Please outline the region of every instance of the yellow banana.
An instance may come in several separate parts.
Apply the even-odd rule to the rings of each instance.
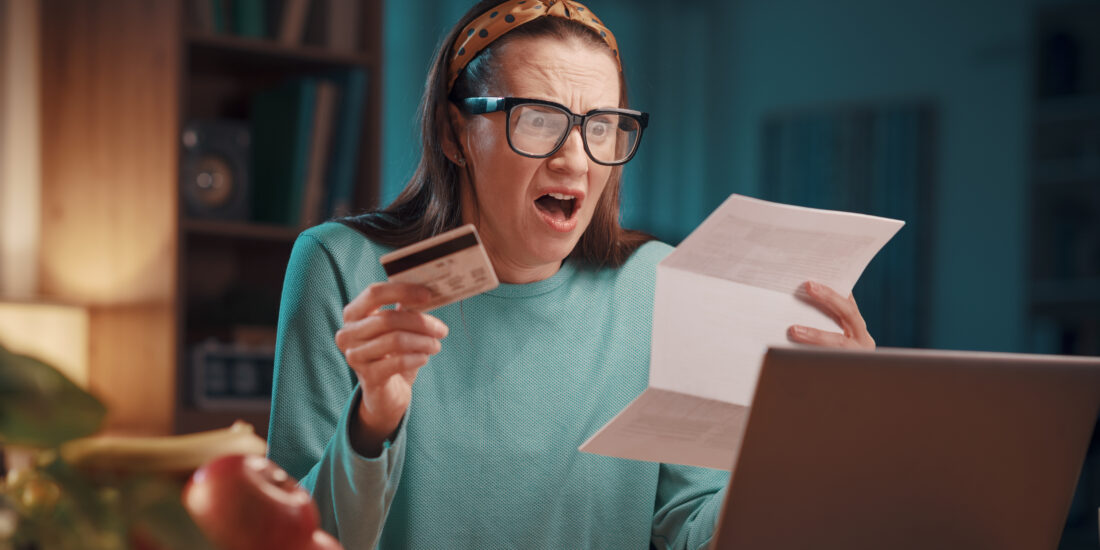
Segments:
[[[215,457],[228,454],[266,455],[266,442],[255,434],[251,424],[238,420],[231,427],[183,435],[147,437],[127,436],[96,436],[78,439],[66,443],[60,447],[60,455],[66,462],[83,471],[119,474],[149,473],[186,475]]]

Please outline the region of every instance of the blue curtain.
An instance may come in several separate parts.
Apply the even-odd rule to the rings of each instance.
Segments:
[[[803,206],[858,212],[905,220],[907,224],[870,264],[853,292],[869,327],[880,345],[914,347],[927,345],[926,328],[928,296],[926,269],[931,237],[931,180],[934,110],[929,104],[910,104],[831,109],[777,115],[764,120],[761,137],[763,146],[762,198]]]

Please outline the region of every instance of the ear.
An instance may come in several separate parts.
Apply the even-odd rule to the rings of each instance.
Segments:
[[[464,139],[465,134],[467,130],[466,125],[466,119],[462,112],[454,104],[448,103],[448,110],[447,115],[449,119],[451,131],[445,132],[441,138],[441,143],[444,153],[451,162],[457,165],[461,166],[465,164],[467,157],[466,151],[462,148],[461,143]]]

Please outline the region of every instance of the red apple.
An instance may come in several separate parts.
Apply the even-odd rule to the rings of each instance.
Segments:
[[[312,546],[307,547],[311,550],[343,550],[342,545],[334,538],[326,532],[320,529],[313,531]]]
[[[228,455],[214,459],[194,472],[183,492],[184,505],[205,535],[221,550],[266,550],[274,548],[293,548],[307,550],[337,550],[342,548],[337,541],[319,528],[319,513],[309,494],[303,489],[283,470],[274,463],[260,456]]]

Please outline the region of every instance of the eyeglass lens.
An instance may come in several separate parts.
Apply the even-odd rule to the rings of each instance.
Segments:
[[[571,128],[569,115],[558,108],[539,104],[520,104],[513,109],[509,118],[509,135],[512,146],[521,154],[536,156],[546,156],[553,152],[566,137]],[[587,119],[582,129],[582,134],[593,159],[599,162],[611,164],[620,162],[628,158],[636,146],[640,128],[638,121],[629,116],[613,113],[600,113]]]

